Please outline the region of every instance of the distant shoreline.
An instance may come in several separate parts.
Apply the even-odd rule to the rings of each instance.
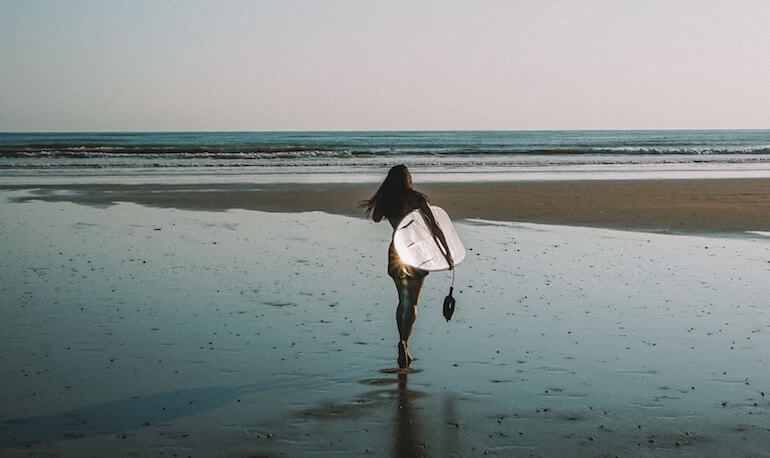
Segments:
[[[753,231],[770,231],[770,179],[598,180],[435,183],[415,184],[416,188],[426,193],[433,203],[446,209],[454,219],[476,218],[493,220],[685,233],[723,233]],[[16,200],[69,201],[85,205],[108,206],[118,202],[129,202],[152,207],[215,211],[241,209],[280,212],[320,211],[351,216],[363,216],[357,203],[375,193],[378,183],[271,184],[208,184],[153,184],[131,185],[124,184],[0,185],[0,190],[32,189],[30,195]]]

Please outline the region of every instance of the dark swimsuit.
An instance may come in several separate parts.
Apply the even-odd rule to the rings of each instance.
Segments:
[[[401,278],[408,277],[415,279],[421,279],[428,275],[428,271],[410,266],[402,262],[396,251],[393,243],[391,242],[389,249],[388,274],[396,280]]]

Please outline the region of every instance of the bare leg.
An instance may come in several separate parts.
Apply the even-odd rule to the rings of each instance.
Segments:
[[[398,346],[399,353],[398,362],[400,367],[408,367],[413,359],[409,353],[408,348],[408,342],[413,330],[417,315],[417,305],[419,297],[424,281],[424,277],[416,278],[405,276],[394,279],[398,291],[399,301],[396,312],[396,319],[400,340]]]

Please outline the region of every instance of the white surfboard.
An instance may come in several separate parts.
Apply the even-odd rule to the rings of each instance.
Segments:
[[[438,240],[434,238],[427,220],[420,210],[414,210],[404,217],[395,230],[393,240],[396,251],[403,262],[413,267],[429,271],[437,271],[448,270],[450,267],[445,258],[443,248]],[[466,254],[465,249],[447,213],[438,206],[430,206],[431,210],[438,226],[443,232],[453,259],[453,267],[462,262]]]

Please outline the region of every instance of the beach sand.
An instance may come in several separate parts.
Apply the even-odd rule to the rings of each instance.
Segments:
[[[409,375],[396,373],[395,287],[385,273],[390,228],[355,215],[355,204],[372,193],[376,185],[275,186],[135,187],[109,185],[8,189],[0,192],[0,362],[0,455],[5,456],[596,456],[769,456],[770,430],[769,314],[770,237],[741,231],[766,231],[767,181],[578,183],[501,183],[419,186],[454,217],[469,254],[456,273],[456,316],[447,324],[440,311],[452,274],[432,273],[427,278],[411,350],[417,358]]]
[[[770,231],[770,179],[685,179],[679,180],[600,180],[431,183],[416,186],[456,219],[471,218],[564,225],[694,233],[761,231]],[[95,184],[83,185],[53,185],[37,186],[34,195],[29,198],[51,201],[70,201],[92,205],[104,206],[119,202],[132,202],[150,206],[199,210],[244,209],[287,212],[319,211],[350,216],[360,216],[358,203],[375,193],[378,185],[370,183],[321,184],[210,184],[170,185],[146,183],[139,185]],[[30,186],[0,186],[0,190],[11,190]]]

